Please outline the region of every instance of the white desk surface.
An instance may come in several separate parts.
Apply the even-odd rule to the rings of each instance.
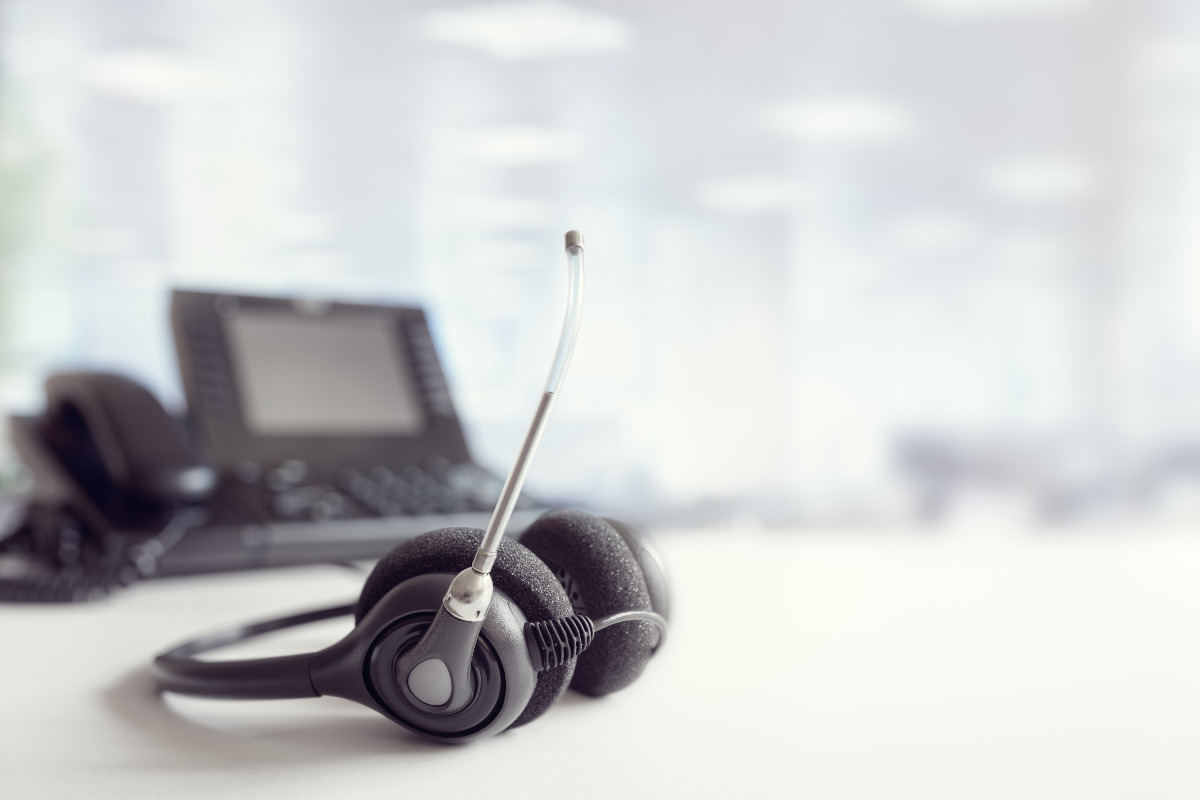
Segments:
[[[988,539],[906,535],[676,532],[659,537],[675,583],[674,627],[669,645],[634,687],[600,701],[569,695],[537,722],[487,741],[455,748],[418,742],[384,718],[341,699],[235,702],[159,696],[145,668],[155,651],[197,632],[353,597],[361,580],[346,569],[318,567],[144,583],[98,605],[70,607],[0,607],[0,797],[140,798],[366,796],[421,798],[461,796],[469,780],[482,780],[483,797],[665,797],[792,796],[810,798],[1198,798],[1200,787],[1200,535],[1166,534],[1041,537],[1013,532]],[[277,642],[271,650],[321,646],[339,632],[329,625]]]

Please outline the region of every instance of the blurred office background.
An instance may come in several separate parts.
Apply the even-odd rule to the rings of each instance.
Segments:
[[[668,521],[843,525],[950,520],[979,508],[1052,523],[1135,518],[1200,519],[1200,7],[1189,0],[748,0],[738,3],[607,0],[483,2],[285,0],[0,0],[0,411],[36,411],[45,373],[67,367],[118,369],[145,381],[173,408],[183,403],[166,318],[170,286],[424,305],[478,460],[504,472],[534,407],[561,318],[565,280],[560,235],[575,226],[588,235],[589,295],[574,370],[530,481],[540,492]],[[5,444],[0,455],[10,475],[16,458]]]

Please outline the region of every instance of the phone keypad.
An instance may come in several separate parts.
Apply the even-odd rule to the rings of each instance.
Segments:
[[[238,482],[258,487],[264,494],[273,515],[286,520],[309,520],[317,522],[364,517],[384,517],[490,511],[499,497],[502,481],[474,464],[454,464],[438,458],[425,465],[406,464],[340,468],[323,480],[302,459],[287,459],[269,467],[248,461],[234,466],[233,475]],[[531,507],[532,503],[519,499],[517,508]]]

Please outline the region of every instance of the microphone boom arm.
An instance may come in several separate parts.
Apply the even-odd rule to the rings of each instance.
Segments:
[[[481,620],[490,604],[492,589],[490,574],[500,544],[520,493],[531,462],[566,374],[578,335],[582,309],[584,274],[583,236],[579,231],[571,230],[564,237],[569,272],[568,304],[555,357],[540,401],[515,461],[504,484],[497,504],[471,567],[459,573],[449,587],[443,603],[447,611],[465,621]]]

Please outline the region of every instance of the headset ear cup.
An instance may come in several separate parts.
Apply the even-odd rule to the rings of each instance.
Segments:
[[[604,520],[612,526],[631,550],[640,567],[646,583],[652,610],[668,620],[670,619],[670,590],[665,565],[657,549],[634,528],[618,520],[605,517]]]
[[[563,584],[576,612],[597,619],[615,613],[634,610],[653,610],[641,567],[619,533],[606,520],[578,511],[555,511],[544,515],[523,534],[520,542],[545,562]],[[654,626],[644,621],[615,625],[598,632],[590,647],[578,657],[571,688],[588,695],[601,696],[625,687],[634,681],[645,667],[658,637]]]
[[[471,563],[483,536],[483,531],[469,528],[446,528],[433,531],[400,544],[380,560],[365,583],[355,610],[356,624],[393,588],[409,578],[431,573],[456,574]],[[491,574],[495,590],[506,594],[531,621],[563,617],[572,614],[572,606],[560,583],[542,561],[517,542],[506,539],[501,542]],[[533,695],[522,712],[510,727],[522,725],[543,714],[566,689],[574,673],[575,661],[571,660],[558,667],[538,673]]]

